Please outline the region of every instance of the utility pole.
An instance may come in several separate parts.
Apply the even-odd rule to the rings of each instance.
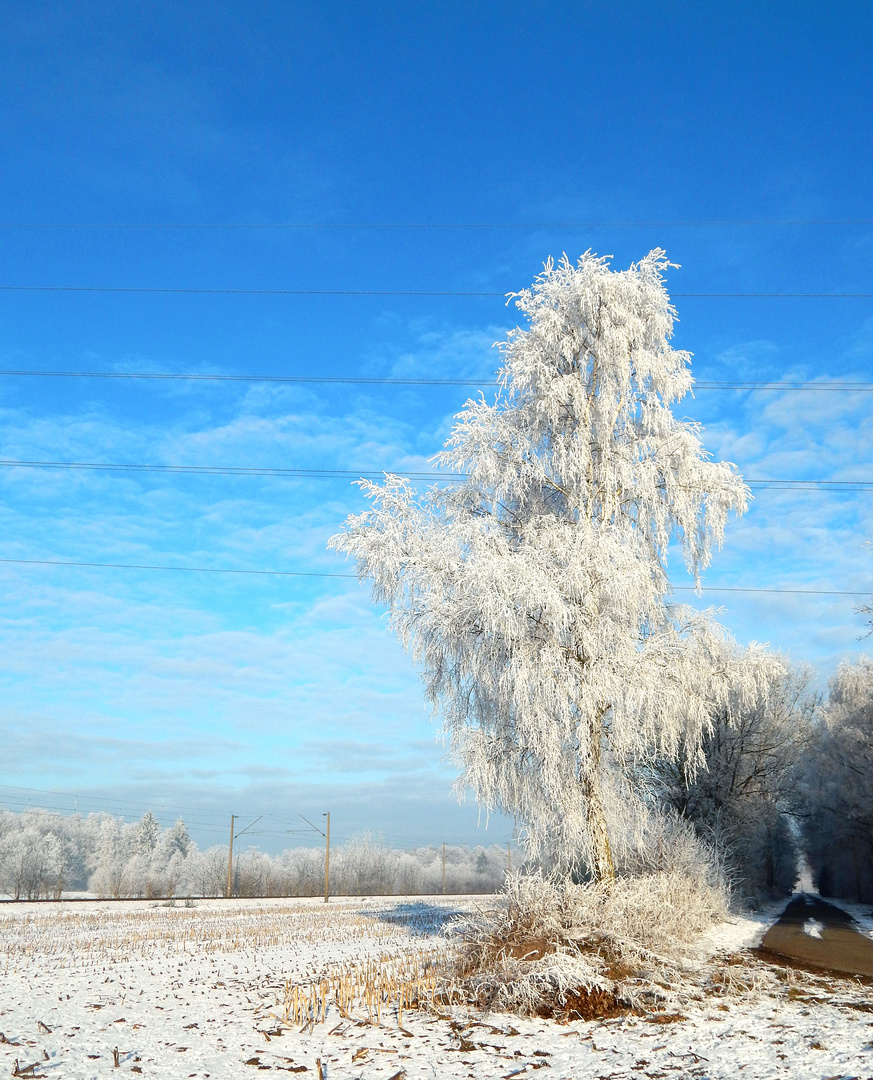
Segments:
[[[511,841],[509,841],[507,845],[508,857],[508,874],[512,872],[511,847]]]
[[[329,900],[329,866],[330,844],[330,812],[322,814],[326,819],[326,832],[323,831],[302,814],[298,814],[313,830],[324,836],[326,841],[325,860],[324,901],[327,904]]]
[[[235,816],[231,815],[230,837],[229,848],[227,886],[226,895],[228,899],[232,897],[232,886],[233,882],[232,865]]]
[[[446,892],[446,845],[444,841],[442,844],[442,892],[444,896]]]
[[[324,902],[329,903],[329,865],[330,843],[330,813],[328,812],[324,815],[326,818],[326,832],[325,836],[326,840],[325,879],[324,886]]]
[[[231,825],[228,864],[227,893],[228,898],[232,898],[233,884],[232,859],[233,855],[233,841],[240,836],[249,831],[255,824],[262,819],[263,815],[261,815],[234,836],[234,828],[235,816],[231,815]]]

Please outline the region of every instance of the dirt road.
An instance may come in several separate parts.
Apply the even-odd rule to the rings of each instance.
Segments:
[[[873,977],[873,940],[861,931],[856,922],[842,910],[816,896],[802,894],[789,903],[780,919],[772,926],[763,939],[760,948],[761,952],[789,960],[801,965],[844,973]]]

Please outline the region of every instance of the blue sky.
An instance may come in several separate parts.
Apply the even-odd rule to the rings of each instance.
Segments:
[[[482,380],[486,393],[498,359],[491,345],[518,321],[502,294],[529,285],[547,257],[593,249],[623,267],[658,245],[680,266],[668,279],[680,315],[675,344],[692,351],[699,381],[873,381],[873,300],[698,296],[694,293],[870,293],[873,252],[870,83],[867,59],[873,16],[865,5],[544,4],[415,5],[306,3],[106,4],[7,3],[0,52],[0,285],[497,293],[491,297],[0,291],[0,368],[20,370],[353,376]],[[414,672],[361,587],[345,578],[273,578],[0,563],[0,693],[4,748],[0,804],[113,809],[135,817],[150,805],[166,820],[183,811],[199,843],[222,842],[229,813],[265,818],[254,841],[268,848],[294,842],[297,817],[329,810],[339,839],[369,826],[396,844],[505,841],[512,827],[450,797],[451,777]],[[11,460],[413,471],[425,470],[471,387],[129,381],[0,376],[0,458]],[[0,557],[344,573],[325,541],[363,500],[347,480],[0,468]],[[680,410],[704,423],[706,447],[753,479],[873,480],[870,393],[699,390]],[[732,523],[705,586],[873,591],[873,491],[757,491],[749,514]],[[740,641],[762,640],[815,667],[822,687],[838,661],[863,649],[859,597],[706,592]]]

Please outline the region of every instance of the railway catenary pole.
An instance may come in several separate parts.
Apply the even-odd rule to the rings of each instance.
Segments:
[[[330,842],[330,813],[328,812],[324,815],[326,818],[326,832],[325,836],[326,840],[325,877],[324,886],[324,902],[329,903],[329,864]]]
[[[226,895],[228,899],[232,897],[232,863],[233,851],[234,829],[235,816],[231,815],[229,850],[228,864],[227,883]]]

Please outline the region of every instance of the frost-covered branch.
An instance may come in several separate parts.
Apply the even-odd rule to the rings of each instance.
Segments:
[[[688,354],[670,347],[675,314],[663,283],[667,260],[659,249],[626,271],[613,273],[606,260],[587,253],[577,263],[549,262],[532,287],[515,298],[530,327],[511,331],[502,346],[501,392],[494,403],[467,401],[436,464],[466,475],[463,486],[418,494],[400,477],[387,476],[384,484],[360,482],[371,508],[349,518],[330,544],[355,558],[359,578],[371,580],[375,602],[388,606],[394,631],[421,669],[427,695],[441,714],[464,787],[471,787],[481,804],[513,814],[525,829],[533,855],[604,878],[612,875],[603,750],[616,762],[677,754],[682,746],[695,761],[714,706],[725,701],[738,676],[722,670],[724,633],[707,616],[668,603],[667,547],[677,539],[695,584],[720,543],[729,511],[743,512],[749,493],[732,464],[712,462],[700,441],[699,425],[675,418],[670,407],[692,388]]]

